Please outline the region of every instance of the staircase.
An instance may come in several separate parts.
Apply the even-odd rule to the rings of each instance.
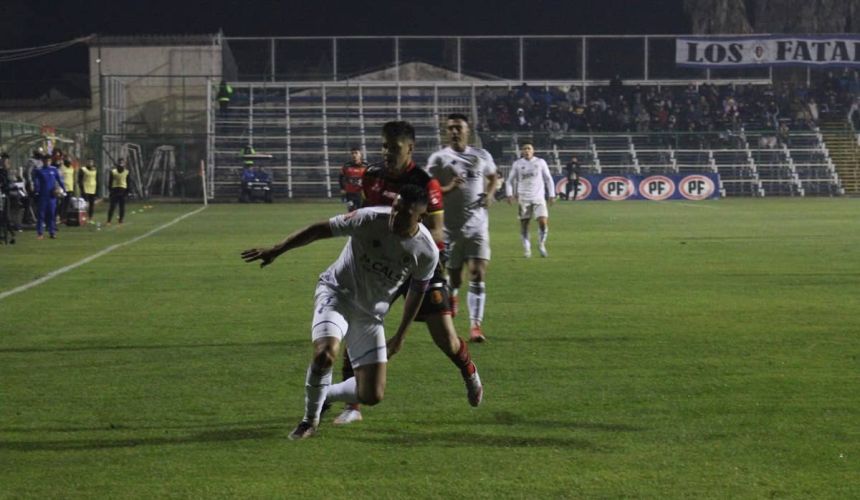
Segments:
[[[845,193],[849,195],[860,195],[860,148],[858,148],[856,136],[850,125],[842,119],[823,120],[820,125],[820,131],[835,167]]]

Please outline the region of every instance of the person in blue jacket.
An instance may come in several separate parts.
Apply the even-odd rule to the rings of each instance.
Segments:
[[[57,168],[51,164],[51,157],[46,155],[42,157],[43,164],[42,168],[33,171],[33,185],[38,207],[37,220],[37,239],[44,239],[44,228],[47,223],[49,235],[52,239],[56,238],[56,218],[57,194],[65,194],[65,185]]]

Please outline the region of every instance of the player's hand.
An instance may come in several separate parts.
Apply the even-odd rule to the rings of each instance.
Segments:
[[[549,198],[548,199],[548,203],[551,207],[553,205],[556,199],[555,197],[551,197]]]
[[[241,256],[244,261],[248,263],[258,260],[262,261],[259,267],[263,268],[272,263],[276,259],[277,255],[274,251],[274,249],[263,249],[256,248],[252,249],[249,249],[242,252]]]
[[[403,342],[404,338],[402,335],[396,335],[387,340],[387,354],[389,358],[393,357],[402,347]]]
[[[446,187],[449,191],[460,187],[465,184],[465,179],[462,177],[455,175],[452,180],[452,182]]]

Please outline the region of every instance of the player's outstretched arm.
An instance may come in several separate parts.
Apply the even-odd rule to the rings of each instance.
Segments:
[[[404,339],[408,329],[418,312],[422,303],[424,296],[424,292],[413,286],[411,286],[408,291],[404,301],[404,309],[402,319],[394,336],[388,340],[387,344],[388,356],[390,357],[397,353],[401,348]]]
[[[257,260],[261,261],[261,268],[270,264],[280,255],[288,251],[311,243],[320,239],[331,238],[333,234],[328,221],[322,221],[317,223],[310,225],[288,236],[284,241],[270,248],[254,248],[243,251],[241,256],[244,261],[249,263]]]

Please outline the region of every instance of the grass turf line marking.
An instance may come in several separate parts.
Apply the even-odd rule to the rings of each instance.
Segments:
[[[48,281],[67,272],[75,269],[117,249],[134,243],[152,235],[204,210],[207,206],[203,206],[193,211],[180,216],[173,220],[146,233],[124,242],[112,245],[96,253],[77,262],[51,272],[35,280],[5,292],[0,293],[0,300],[32,288]]]

